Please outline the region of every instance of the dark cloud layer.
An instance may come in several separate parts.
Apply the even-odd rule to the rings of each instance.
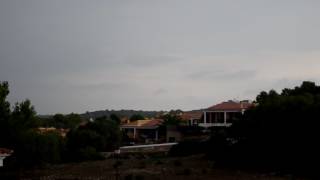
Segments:
[[[208,106],[223,100],[254,98],[259,91],[273,88],[279,90],[284,87],[297,85],[303,80],[319,81],[320,36],[317,35],[320,30],[319,11],[320,3],[316,1],[285,0],[281,1],[272,0],[216,1],[169,0],[153,1],[142,0],[132,1],[92,1],[72,0],[68,1],[58,0],[54,1],[44,0],[1,0],[0,5],[0,79],[9,81],[11,87],[10,102],[20,101],[26,98],[30,98],[40,114],[61,112],[63,113],[102,109],[138,109],[155,110],[176,108],[187,109],[196,109]]]

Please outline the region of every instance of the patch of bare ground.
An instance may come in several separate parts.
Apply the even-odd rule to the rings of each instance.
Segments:
[[[263,174],[254,172],[246,172],[238,170],[222,169],[215,166],[213,162],[207,160],[203,155],[199,155],[179,158],[165,157],[139,156],[129,155],[124,158],[117,158],[119,159],[112,158],[101,161],[94,161],[78,163],[73,163],[57,165],[52,165],[44,168],[17,172],[7,172],[6,177],[10,177],[10,173],[14,179],[18,179],[65,180],[134,180],[181,180],[193,180],[210,179],[233,180],[255,180],[259,179],[264,180],[289,180],[293,179],[297,180],[302,178],[295,177],[288,175]]]

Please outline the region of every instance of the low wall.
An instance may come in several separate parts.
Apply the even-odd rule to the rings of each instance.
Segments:
[[[120,147],[120,149],[118,153],[133,152],[165,152],[169,151],[171,147],[178,144],[179,143],[165,143],[161,144],[154,144],[142,145],[130,146],[126,146]]]

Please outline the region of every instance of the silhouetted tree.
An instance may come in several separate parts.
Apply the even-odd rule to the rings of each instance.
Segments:
[[[61,152],[63,148],[63,141],[59,135],[55,134],[42,134],[38,133],[36,129],[39,125],[39,121],[36,115],[34,108],[31,104],[30,100],[26,100],[20,103],[16,103],[11,113],[10,104],[6,101],[6,97],[9,93],[9,87],[7,82],[0,83],[0,135],[0,146],[10,148],[14,150],[14,155],[17,159],[19,166],[27,166],[44,163],[53,163],[60,162],[61,158]]]
[[[179,115],[173,114],[166,114],[161,117],[164,121],[163,125],[179,125],[179,124],[181,121],[181,117]]]
[[[139,114],[135,114],[130,117],[130,121],[142,120],[146,119],[141,115]]]
[[[40,120],[40,126],[47,127],[63,128],[68,129],[76,128],[80,123],[84,121],[79,114],[72,113],[70,114],[65,115],[61,114],[55,114],[55,115],[51,117],[39,118]]]
[[[110,117],[110,119],[114,121],[119,124],[120,124],[120,118],[115,114],[111,114]]]
[[[111,120],[108,120],[104,118],[97,118],[94,122],[90,122],[85,125],[73,130],[68,133],[67,138],[67,146],[71,160],[83,160],[98,159],[102,159],[98,152],[107,151],[111,151],[117,149],[120,143],[121,137],[121,133],[119,128],[119,124]]]
[[[320,124],[320,86],[316,86],[314,82],[303,82],[301,86],[298,86],[292,89],[283,89],[281,95],[273,90],[266,92],[261,92],[256,99],[257,105],[253,108],[246,111],[239,121],[234,123],[231,127],[225,131],[227,135],[222,142],[214,141],[214,135],[211,141],[212,149],[222,144],[227,144],[226,148],[218,154],[207,152],[223,163],[228,162],[233,165],[237,164],[243,166],[270,168],[282,171],[298,172],[308,174],[316,174],[316,169],[314,165],[320,161],[319,150],[319,132],[318,128]]]
[[[9,131],[8,126],[9,128],[9,121],[11,113],[10,108],[10,104],[6,99],[9,93],[9,87],[8,82],[0,82],[0,146],[5,147],[3,146],[8,146],[10,140],[8,137]]]

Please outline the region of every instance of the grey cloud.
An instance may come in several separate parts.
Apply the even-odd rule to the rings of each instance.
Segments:
[[[122,63],[129,66],[140,67],[147,68],[145,67],[156,66],[162,66],[180,61],[182,60],[182,58],[177,56],[164,55],[158,54],[160,55],[130,55],[123,57],[122,58],[120,61]]]
[[[83,90],[87,90],[94,91],[98,89],[103,90],[113,90],[128,89],[128,88],[133,85],[128,83],[122,83],[118,82],[114,81],[116,82],[112,82],[94,83],[75,83],[70,85],[74,87],[74,88],[78,88],[80,91]]]
[[[212,69],[212,71],[207,71],[209,70],[192,73],[187,75],[188,78],[195,80],[222,80],[220,81],[229,80],[237,80],[241,79],[243,80],[248,79],[252,79],[256,77],[257,72],[253,70],[243,70],[232,72],[230,72],[226,70],[218,70]]]
[[[291,86],[305,79],[319,82],[319,67],[320,37],[318,33],[320,29],[319,13],[320,1],[285,0],[281,1],[272,0],[264,1],[245,0],[241,1],[219,1],[205,0],[200,2],[187,0],[135,1],[109,1],[57,0],[53,1],[33,0],[0,0],[0,80],[9,80],[11,89],[10,101],[14,102],[29,97],[41,114],[59,112],[75,112],[111,108],[118,109],[127,108],[150,109],[183,108],[196,109],[219,101],[236,97],[254,97],[255,92],[272,88],[280,89],[285,86]],[[237,92],[233,91],[236,85]]]
[[[168,92],[167,90],[163,88],[161,88],[157,89],[155,92],[154,90],[154,95],[156,95],[156,96],[164,94]]]

